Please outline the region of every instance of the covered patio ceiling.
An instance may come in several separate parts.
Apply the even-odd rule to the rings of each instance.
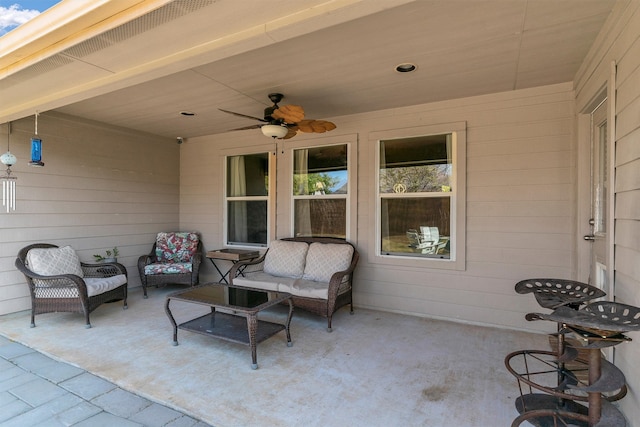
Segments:
[[[572,81],[616,2],[612,0],[384,0],[240,0],[129,0],[116,2],[103,0],[79,7],[79,2],[63,1],[28,24],[2,37],[3,50],[0,59],[0,124],[50,110],[172,138],[217,134],[258,122],[224,113],[219,108],[259,117],[270,102],[266,95],[272,91],[286,94],[282,104],[302,104],[308,118],[321,119]],[[399,73],[394,69],[400,63],[414,63],[418,68],[412,73]],[[179,114],[183,111],[196,113],[190,117]]]

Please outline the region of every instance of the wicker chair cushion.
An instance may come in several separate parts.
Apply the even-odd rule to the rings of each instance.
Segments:
[[[34,273],[45,276],[53,276],[65,274],[74,274],[81,277],[84,276],[80,261],[74,249],[68,246],[57,248],[34,248],[28,251],[26,259],[29,269]]]
[[[127,277],[123,274],[117,275],[105,278],[86,278],[84,279],[87,286],[87,292],[89,297],[101,294],[112,290],[118,287],[127,283]]]
[[[173,262],[169,263],[158,263],[146,265],[144,268],[145,275],[173,274],[178,274],[191,273],[193,265],[191,262]]]
[[[87,293],[89,297],[101,294],[114,289],[126,283],[127,283],[127,277],[123,274],[118,275],[105,278],[85,278],[84,280],[87,287]],[[46,285],[37,285],[35,288],[36,297],[41,298],[76,298],[79,296],[77,287],[73,286],[67,287],[58,287]]]
[[[324,243],[315,242],[310,245],[306,259],[306,263],[303,276],[304,279],[319,282],[330,282],[333,273],[349,269],[353,254],[353,246],[346,244]]]
[[[265,273],[277,276],[296,278],[301,278],[304,272],[305,264],[305,260],[309,246],[306,242],[297,242],[280,240],[272,241],[266,256],[263,269]]]
[[[197,233],[181,232],[161,232],[157,234],[156,245],[156,258],[161,262],[170,262],[183,263],[190,262],[197,250],[199,239]]]

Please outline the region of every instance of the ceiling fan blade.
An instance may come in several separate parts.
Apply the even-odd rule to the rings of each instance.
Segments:
[[[226,110],[222,109],[219,109],[220,111],[237,116],[251,119],[256,120],[263,122],[267,122],[269,121],[261,118],[260,118],[239,113]]]
[[[288,133],[281,139],[289,139],[297,135],[298,128],[299,127],[295,125],[293,126],[289,126],[288,129]]]
[[[251,125],[243,127],[232,129],[229,131],[245,130],[254,129],[258,129],[262,127],[264,125],[258,124],[254,124],[256,125]]]
[[[271,116],[275,119],[283,120],[285,123],[292,124],[297,123],[303,120],[305,115],[302,106],[294,105],[284,105],[272,112]]]
[[[335,124],[331,122],[322,120],[303,120],[297,124],[300,131],[307,133],[322,133],[333,130],[337,127]]]

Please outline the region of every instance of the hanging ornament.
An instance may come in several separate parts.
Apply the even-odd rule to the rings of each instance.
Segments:
[[[15,211],[16,203],[16,183],[17,177],[11,175],[12,173],[11,168],[17,161],[16,157],[10,151],[10,142],[11,124],[10,121],[7,125],[8,130],[7,135],[7,145],[8,151],[0,156],[0,162],[7,167],[3,175],[0,176],[0,181],[2,181],[2,187],[3,191],[2,200],[2,205],[6,208],[6,212]]]
[[[29,163],[29,165],[37,167],[43,167],[45,162],[42,162],[42,140],[38,136],[38,112],[36,112],[35,117],[35,137],[31,138],[31,160]]]

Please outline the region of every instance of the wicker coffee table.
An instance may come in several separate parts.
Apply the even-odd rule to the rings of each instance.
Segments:
[[[293,310],[291,295],[287,293],[277,293],[269,301],[253,306],[244,306],[227,304],[222,300],[220,295],[222,290],[226,294],[229,289],[237,289],[262,291],[258,289],[238,288],[231,285],[217,284],[205,284],[170,294],[166,297],[165,310],[173,326],[173,345],[178,346],[177,333],[178,329],[186,330],[230,341],[249,345],[251,349],[252,363],[252,369],[257,369],[257,344],[285,329],[287,339],[287,346],[292,346],[290,331],[290,326]],[[182,301],[211,307],[211,312],[178,325],[170,309],[170,301]],[[257,319],[257,315],[261,311],[288,300],[289,310],[286,322],[282,324]]]

